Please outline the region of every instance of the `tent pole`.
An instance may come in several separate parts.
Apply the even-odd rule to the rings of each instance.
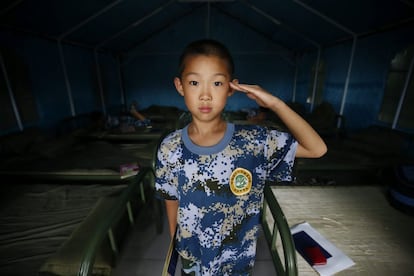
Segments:
[[[315,67],[314,78],[312,93],[312,95],[310,105],[310,112],[312,112],[314,107],[316,94],[317,84],[318,82],[320,61],[321,55],[321,47],[318,47],[318,51],[316,63]]]
[[[256,12],[274,24],[285,29],[289,32],[293,33],[308,42],[314,46],[318,49],[317,67],[319,68],[320,59],[321,51],[321,45],[315,41],[309,38],[303,34],[284,24],[283,25],[281,21],[270,15],[264,11],[244,0],[240,0],[240,2]],[[315,77],[315,81],[313,85],[313,89],[311,103],[311,110],[312,112],[316,91],[317,75],[317,71]],[[296,64],[295,73],[294,87],[293,96],[293,103],[296,99],[296,88],[298,65],[296,60],[295,66]]]
[[[10,82],[7,72],[5,64],[2,53],[0,51],[0,62],[1,68],[3,72],[4,77],[9,95],[12,106],[14,113],[16,121],[20,131],[24,130],[23,129],[23,125],[21,121],[20,114],[17,107],[14,95]]]
[[[317,10],[304,3],[300,0],[291,0],[294,2],[313,13],[336,27],[349,34],[352,35],[353,39],[353,43],[351,53],[350,62],[348,68],[348,70],[344,87],[344,91],[342,99],[341,106],[340,115],[343,115],[343,112],[348,92],[348,88],[353,62],[357,36],[355,32],[354,32],[325,15],[320,12]],[[338,127],[340,127],[342,123],[340,119],[338,122]]]
[[[94,51],[97,52],[99,48],[100,48],[107,43],[117,37],[131,29],[139,25],[143,22],[160,12],[176,0],[172,0],[164,4],[154,10],[138,20],[134,22],[122,30],[101,42],[96,45]],[[96,53],[95,56],[97,66],[96,66],[98,78],[103,110],[104,114],[106,114],[105,102],[104,101],[101,74],[98,63],[98,58]],[[119,69],[119,74],[121,90],[121,103],[125,108],[125,92],[124,87],[122,81],[122,76],[120,66],[119,55],[117,61]]]
[[[240,4],[241,3],[247,6],[254,11],[270,21],[276,25],[281,27],[292,33],[293,33],[305,40],[316,47],[316,48],[320,47],[320,44],[304,35],[304,34],[298,31],[297,31],[283,23],[281,21],[270,15],[264,11],[251,4],[245,0],[240,0]]]
[[[327,16],[323,14],[315,9],[304,3],[300,0],[293,0],[293,2],[294,2],[308,10],[315,14],[336,27],[349,34],[355,35],[355,33],[349,29],[338,23],[333,20]]]
[[[64,38],[73,32],[85,25],[89,22],[107,11],[111,9],[116,5],[124,0],[117,0],[106,6],[98,12],[87,18],[78,24],[67,31],[58,36],[58,40],[60,55],[63,68],[65,76],[65,80],[69,97],[71,109],[72,116],[75,116],[75,109],[71,91],[69,79],[68,79],[66,67],[63,52],[61,43]],[[95,47],[94,52],[95,60],[97,72],[98,83],[103,112],[106,116],[105,100],[104,102],[102,83],[101,78],[101,72],[100,72],[98,56],[96,48]]]
[[[149,13],[147,14],[143,17],[137,20],[122,30],[102,41],[95,46],[96,48],[100,48],[105,44],[117,37],[133,28],[137,27],[139,25],[148,19],[152,17],[166,8],[170,5],[177,1],[175,0],[171,0],[166,3],[153,10]]]
[[[0,16],[5,14],[7,13],[16,6],[20,4],[20,3],[24,1],[22,0],[18,0],[14,1],[14,2],[10,4],[6,7],[4,9],[0,10]]]
[[[414,3],[412,1],[406,0],[398,0],[401,2],[410,7],[410,8],[414,8]]]
[[[298,58],[296,57],[295,63],[295,67],[294,80],[293,85],[292,98],[292,102],[296,102],[296,91],[297,87],[298,71],[299,71],[298,66],[299,68],[298,63]]]
[[[394,116],[393,124],[392,125],[392,129],[395,129],[397,125],[402,107],[402,106],[404,102],[405,98],[411,78],[413,70],[414,64],[414,55],[411,59],[410,66],[408,72],[407,72],[405,81],[403,89],[401,93],[398,105],[396,112]]]
[[[105,101],[104,92],[103,94],[102,76],[99,62],[99,58],[97,50],[95,48],[94,53],[95,61],[97,77],[99,91],[101,102],[102,111],[105,117],[107,115]]]
[[[64,56],[62,45],[62,41],[60,40],[58,40],[58,44],[60,59],[64,76],[65,80],[66,88],[68,96],[71,113],[72,116],[74,117],[76,114],[73,100],[71,87],[70,82],[68,76],[67,69]]]
[[[106,6],[102,9],[96,13],[89,17],[70,29],[64,33],[60,35],[59,35],[58,39],[61,40],[68,35],[85,25],[89,22],[107,11],[111,9],[116,5],[123,1],[124,0],[118,0]]]
[[[126,98],[124,86],[122,74],[122,69],[120,60],[120,56],[119,53],[116,57],[116,59],[118,70],[119,81],[121,98],[121,104],[124,109],[126,109],[122,111],[126,111],[127,110],[126,103]]]
[[[348,67],[346,79],[344,88],[344,92],[342,96],[341,105],[339,115],[340,115],[339,119],[337,123],[337,128],[339,128],[341,127],[343,122],[342,122],[341,118],[344,112],[344,109],[348,93],[348,89],[350,80],[351,73],[353,65],[355,51],[356,47],[357,38],[354,34],[353,39],[353,40],[350,58]]]

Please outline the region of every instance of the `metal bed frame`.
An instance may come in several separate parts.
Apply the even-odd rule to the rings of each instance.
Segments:
[[[288,223],[284,214],[278,202],[271,189],[271,185],[269,183],[265,186],[264,193],[264,202],[262,214],[262,225],[265,237],[270,249],[274,266],[278,275],[294,276],[298,275],[296,251]],[[282,246],[283,254],[283,258],[280,257],[277,244],[279,238]],[[269,225],[267,218],[267,212],[269,212],[273,219],[273,225]]]

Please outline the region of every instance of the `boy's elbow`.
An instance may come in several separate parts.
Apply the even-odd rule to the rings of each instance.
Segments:
[[[319,158],[325,155],[328,149],[327,150],[327,146],[323,141],[321,144],[312,151],[312,157],[315,158]]]
[[[316,143],[307,147],[303,146],[304,145],[299,144],[296,152],[296,157],[307,158],[319,158],[326,154],[327,150],[327,145],[322,141],[317,143]]]

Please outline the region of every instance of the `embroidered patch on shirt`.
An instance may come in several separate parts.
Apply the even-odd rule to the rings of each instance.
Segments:
[[[236,168],[232,173],[230,177],[230,187],[233,194],[238,195],[244,195],[248,193],[251,189],[252,183],[252,174],[247,170],[243,168]]]

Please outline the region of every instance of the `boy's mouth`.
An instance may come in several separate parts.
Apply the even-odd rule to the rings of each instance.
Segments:
[[[211,112],[212,108],[207,106],[202,106],[204,107],[199,107],[200,112],[204,113],[208,113]]]

